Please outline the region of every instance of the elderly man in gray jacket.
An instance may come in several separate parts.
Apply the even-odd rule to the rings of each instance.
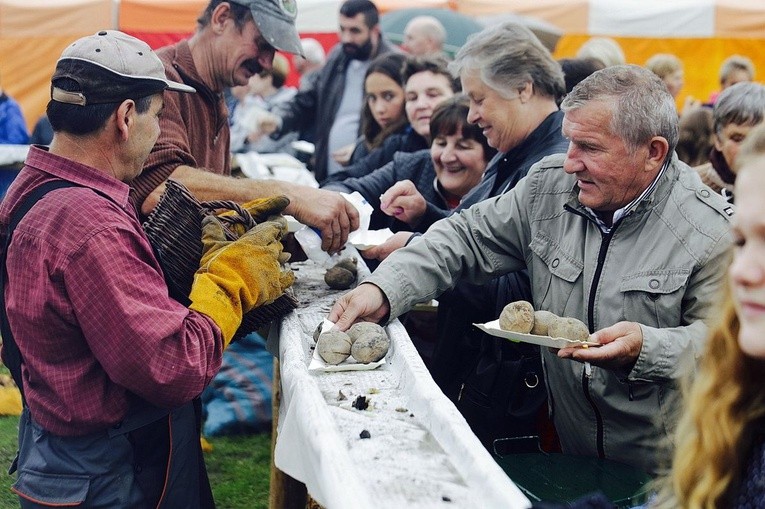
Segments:
[[[571,141],[567,153],[542,159],[513,190],[436,223],[425,235],[389,257],[363,284],[339,299],[328,316],[342,331],[358,320],[378,321],[395,318],[416,303],[436,298],[459,280],[482,282],[505,273],[528,267],[535,309],[584,320],[599,348],[542,349],[550,408],[564,452],[617,460],[656,474],[659,459],[657,452],[674,428],[672,412],[680,395],[676,383],[691,367],[706,337],[706,319],[728,263],[730,205],[700,182],[698,175],[673,155],[677,139],[677,116],[672,98],[656,75],[637,66],[615,66],[597,72],[578,85],[563,101],[563,134]]]

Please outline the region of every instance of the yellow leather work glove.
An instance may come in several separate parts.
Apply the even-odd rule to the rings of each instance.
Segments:
[[[260,223],[282,213],[291,201],[285,195],[275,195],[268,197],[255,199],[242,204],[242,207],[248,211],[256,223]],[[228,228],[238,236],[244,235],[245,229],[242,224],[235,223]],[[217,215],[223,217],[236,214],[236,211],[230,210]]]
[[[241,322],[243,315],[255,307],[276,300],[294,281],[294,275],[291,270],[282,267],[279,262],[282,252],[281,237],[286,231],[285,219],[264,222],[251,229],[236,241],[226,241],[223,226],[215,216],[206,216],[202,223],[202,234],[203,252],[199,268],[196,273],[190,294],[190,309],[207,315],[220,327],[224,340],[224,348],[228,345]]]

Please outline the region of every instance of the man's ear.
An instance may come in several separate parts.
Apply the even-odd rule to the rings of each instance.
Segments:
[[[649,141],[648,154],[645,166],[645,171],[655,171],[664,163],[669,151],[668,142],[664,137],[656,136]]]
[[[370,35],[375,37],[374,38],[379,42],[381,39],[381,28],[379,24],[377,24],[370,29]]]
[[[216,6],[212,13],[210,26],[216,34],[222,34],[225,27],[225,22],[231,19],[231,9],[228,2],[223,2]]]
[[[120,137],[123,141],[127,141],[130,135],[130,131],[135,123],[136,105],[132,99],[128,99],[123,101],[118,107],[115,114],[115,127]]]

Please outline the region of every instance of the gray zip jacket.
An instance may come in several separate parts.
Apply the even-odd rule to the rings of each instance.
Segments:
[[[528,267],[535,309],[583,320],[593,332],[621,321],[640,322],[644,340],[638,359],[630,370],[608,370],[560,358],[546,348],[542,349],[552,415],[565,453],[587,455],[616,460],[656,473],[659,452],[674,429],[673,413],[681,397],[675,383],[690,369],[704,346],[707,329],[702,320],[709,316],[729,262],[731,205],[701,182],[697,174],[674,156],[654,189],[605,235],[589,212],[577,201],[576,178],[563,172],[564,153],[542,159],[514,189],[436,223],[424,236],[390,257],[366,280],[380,287],[390,302],[392,319],[417,303],[437,297],[461,279],[480,284],[501,274]]]

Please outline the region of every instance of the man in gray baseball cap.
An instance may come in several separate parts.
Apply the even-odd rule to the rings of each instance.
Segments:
[[[144,216],[150,214],[164,192],[166,180],[171,177],[183,184],[200,200],[228,200],[242,203],[281,194],[290,200],[284,212],[293,216],[302,223],[320,229],[324,251],[337,252],[345,246],[349,232],[358,228],[358,211],[339,193],[283,181],[232,178],[228,113],[223,95],[226,88],[246,84],[253,75],[271,67],[275,50],[300,53],[301,47],[295,27],[296,6],[294,0],[211,0],[197,21],[197,29],[191,37],[156,51],[164,64],[168,78],[194,87],[198,94],[166,94],[164,111],[160,121],[161,135],[146,163],[143,173],[133,181],[135,201]]]
[[[276,222],[265,222],[232,243],[222,239],[223,228],[213,216],[203,224],[204,268],[197,273],[186,305],[170,297],[160,264],[131,203],[129,184],[140,172],[160,133],[160,120],[166,101],[173,96],[195,96],[193,87],[167,78],[161,60],[144,42],[120,32],[103,31],[76,41],[63,52],[53,76],[47,114],[55,134],[49,148],[32,145],[24,165],[0,205],[0,331],[3,340],[2,357],[24,395],[24,407],[19,423],[19,452],[12,468],[19,473],[13,488],[22,508],[63,506],[128,508],[147,507],[204,509],[215,507],[200,448],[198,397],[220,368],[223,353],[243,315],[260,302],[276,299],[283,291],[280,263],[282,227]]]

